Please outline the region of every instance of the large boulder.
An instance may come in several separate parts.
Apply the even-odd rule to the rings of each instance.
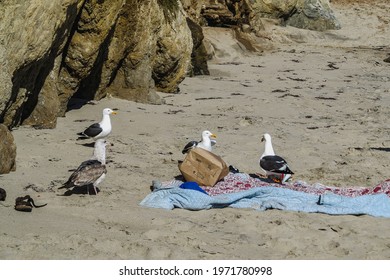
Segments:
[[[42,0],[38,1],[8,0],[2,2],[0,6],[0,60],[2,67],[0,74],[0,122],[10,127],[18,125],[30,116],[39,102],[43,102],[44,98],[38,98],[46,79],[53,68],[56,58],[61,55],[73,25],[81,8],[82,0]],[[57,116],[56,107],[45,106],[46,113],[50,118],[40,117],[40,123],[49,123],[48,127],[52,127],[53,120],[51,116]]]
[[[15,162],[16,158],[16,146],[14,142],[14,139],[11,133],[5,125],[1,124],[0,125],[0,174],[3,174],[11,172],[16,170],[16,166]]]
[[[177,91],[178,85],[184,78],[191,63],[192,39],[181,4],[177,1],[167,1],[155,0],[151,1],[133,0],[124,0],[103,1],[93,0],[85,3],[71,39],[63,56],[62,65],[56,83],[61,102],[60,115],[65,113],[68,102],[71,97],[76,97],[89,100],[94,99],[98,100],[108,95],[139,102],[160,103],[161,99],[154,91],[173,92]]]
[[[322,31],[330,29],[340,29],[340,25],[331,8],[328,0],[252,0],[254,1],[249,1],[254,14],[260,17],[272,18],[277,19],[281,19],[284,24],[303,29]]]
[[[320,31],[335,29],[340,29],[341,26],[331,8],[328,0],[298,0],[297,4],[292,12],[286,19],[286,24],[299,28]]]
[[[253,1],[249,1],[251,2],[251,6],[253,9],[254,13],[259,15],[260,17],[269,18],[282,18],[288,16],[295,8],[299,0],[255,0]]]
[[[261,19],[266,18],[279,19],[285,24],[304,29],[308,29],[321,31],[331,29],[339,29],[340,25],[331,8],[328,0],[203,0],[204,4],[201,14],[209,26],[225,26],[249,24],[255,33],[260,33],[263,28]]]
[[[25,124],[41,128],[55,128],[57,116],[64,116],[72,97],[98,100],[108,95],[136,101],[157,103],[161,101],[155,90],[166,92],[175,92],[186,75],[191,63],[192,41],[191,34],[181,2],[176,0],[114,0],[110,1],[90,0],[37,0],[33,1],[15,0],[1,1],[0,10],[0,60],[2,67],[0,74],[0,122],[9,127]]]

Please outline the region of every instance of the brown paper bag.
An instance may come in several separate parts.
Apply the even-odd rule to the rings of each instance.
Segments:
[[[194,148],[187,154],[183,162],[179,164],[179,169],[186,181],[190,181],[195,182],[202,186],[214,186],[217,182],[225,177],[229,172],[228,166],[220,157],[208,151],[201,148]]]

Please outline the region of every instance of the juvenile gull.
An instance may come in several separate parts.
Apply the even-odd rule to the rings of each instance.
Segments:
[[[265,141],[265,148],[264,152],[260,158],[259,162],[260,166],[265,172],[267,177],[271,178],[277,182],[284,183],[289,180],[292,174],[294,174],[290,169],[285,159],[275,154],[272,144],[271,137],[268,133],[263,135],[261,142]]]
[[[101,122],[92,124],[86,129],[82,132],[78,133],[79,137],[79,139],[92,138],[96,140],[97,139],[105,138],[106,137],[110,134],[112,129],[110,117],[111,113],[113,115],[117,114],[116,112],[109,108],[105,108],[103,111],[103,116]]]
[[[95,141],[93,157],[92,158],[81,163],[79,167],[72,173],[66,183],[58,189],[66,188],[79,187],[87,186],[88,193],[89,195],[89,186],[92,184],[94,188],[95,194],[97,194],[97,186],[102,182],[106,175],[107,171],[106,166],[105,153],[106,141],[103,139],[99,139]]]
[[[196,141],[191,141],[185,145],[184,149],[182,151],[183,154],[188,153],[192,148],[197,147],[202,148],[206,150],[211,152],[212,150],[212,145],[213,147],[216,143],[217,142],[213,139],[210,138],[216,138],[216,135],[207,130],[202,132],[202,138],[200,142]]]

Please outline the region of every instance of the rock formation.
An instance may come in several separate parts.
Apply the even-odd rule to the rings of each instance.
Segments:
[[[340,25],[330,7],[328,0],[207,0],[203,8],[202,14],[208,25],[215,26],[224,26],[248,24],[255,30],[261,29],[261,18],[268,18],[281,19],[285,24],[300,28],[321,31],[331,29],[339,29]]]
[[[0,174],[8,173],[15,170],[16,168],[15,160],[16,156],[16,146],[14,142],[14,139],[11,133],[5,125],[1,124],[0,125]]]
[[[289,25],[300,28],[321,31],[332,29],[340,29],[341,27],[332,10],[330,7],[328,0],[298,0],[296,5],[289,15],[285,20],[287,25]]]
[[[192,63],[191,62],[192,68],[188,75],[209,75],[208,65],[207,67],[208,54],[205,46],[203,41],[204,37],[202,27],[195,22],[191,19],[187,17],[187,22],[191,32],[193,43],[193,47],[191,59]]]
[[[10,127],[17,126],[29,117],[38,102],[44,104],[48,107],[56,104],[55,88],[46,91],[42,91],[47,78],[52,71],[62,52],[74,22],[81,7],[80,1],[75,0],[59,1],[36,1],[6,0],[0,6],[0,37],[0,60],[2,64],[2,71],[0,71],[0,122]],[[53,118],[43,121],[45,127],[53,127],[57,116],[55,108],[49,108],[50,112],[43,112]],[[37,120],[44,118],[40,115]]]
[[[56,118],[65,114],[69,101],[73,97],[89,100],[102,98],[108,95],[136,101],[157,103],[161,102],[155,91],[175,92],[186,75],[191,63],[191,54],[193,46],[191,33],[187,24],[186,15],[179,0],[115,0],[109,1],[87,0],[38,0],[34,1],[6,0],[0,7],[0,16],[2,20],[0,24],[0,60],[5,63],[0,75],[0,122],[9,127],[25,124],[41,128],[53,128],[56,124]]]

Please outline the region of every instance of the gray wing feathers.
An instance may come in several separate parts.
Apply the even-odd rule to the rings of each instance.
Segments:
[[[197,146],[198,142],[196,141],[190,141],[190,142],[186,144],[182,151],[183,154],[187,153],[188,151]]]
[[[72,173],[68,180],[61,188],[70,188],[76,186],[83,186],[87,185],[92,184],[100,177],[107,172],[106,166],[102,164],[99,161],[95,160],[90,160],[82,163],[77,169],[77,170]]]
[[[264,170],[273,172],[278,173],[290,174],[294,174],[290,169],[285,160],[279,156],[274,155],[276,156],[267,156],[263,157],[260,161],[260,165]]]

